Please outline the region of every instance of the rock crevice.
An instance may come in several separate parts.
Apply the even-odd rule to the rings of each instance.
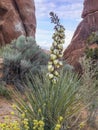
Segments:
[[[13,0],[13,4],[15,9],[19,15],[20,19],[23,20],[22,15],[21,17],[21,13],[18,6],[16,1],[14,0]],[[25,31],[25,32],[27,36],[27,33],[25,25],[24,25],[22,21],[22,25]]]
[[[27,36],[31,36],[35,37],[36,28],[36,24],[35,9],[35,5],[33,0],[22,0],[24,1],[20,0],[1,0],[0,3],[0,46],[4,45],[11,42],[12,40],[16,38],[22,34]]]

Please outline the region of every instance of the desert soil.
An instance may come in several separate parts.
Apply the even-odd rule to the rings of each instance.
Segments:
[[[0,97],[0,123],[4,121],[4,117],[8,115],[8,117],[13,110],[12,109],[12,105],[11,100],[8,100],[2,97]]]

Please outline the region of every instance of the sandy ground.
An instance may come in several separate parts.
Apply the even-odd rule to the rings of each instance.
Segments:
[[[6,100],[5,98],[1,97],[0,98],[0,122],[3,122],[4,121],[4,117],[8,115],[10,115],[10,114],[13,110],[12,111],[12,107],[11,103],[12,105],[11,100]]]

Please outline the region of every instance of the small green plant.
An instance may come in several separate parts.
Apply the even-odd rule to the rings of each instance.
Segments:
[[[94,59],[97,60],[98,58],[98,48],[93,49],[88,47],[87,47],[85,51],[85,53],[87,58],[91,58],[93,61]]]
[[[6,98],[7,99],[11,99],[11,95],[9,94],[9,90],[5,87],[3,83],[0,82],[0,96],[2,96]]]
[[[0,122],[0,130],[21,130],[20,127],[20,125],[18,121],[16,120],[12,121],[9,119],[11,118],[6,116],[4,122]]]
[[[97,31],[93,31],[89,36],[87,39],[87,44],[90,45],[94,43],[97,43],[98,45],[98,29]]]
[[[85,51],[85,54],[87,58],[91,58],[93,60],[98,60],[98,46],[97,48],[98,40],[98,31],[95,31],[94,33],[93,31],[87,39],[86,43],[87,43]],[[92,48],[89,46],[94,44],[96,44],[96,47],[94,48]]]
[[[29,130],[30,129],[29,126],[29,122],[27,121],[30,121],[26,118],[25,117],[25,113],[22,113],[21,116],[21,120],[20,121],[15,119],[11,119],[10,116],[15,116],[15,112],[13,111],[12,111],[9,116],[5,116],[4,118],[4,122],[1,122],[0,125],[0,130]],[[44,130],[44,125],[46,124],[42,121],[44,120],[35,120],[31,121],[33,122],[33,128],[32,126],[31,130]],[[61,123],[63,119],[64,118],[60,117],[58,118],[58,122],[53,130],[60,130],[61,126]]]

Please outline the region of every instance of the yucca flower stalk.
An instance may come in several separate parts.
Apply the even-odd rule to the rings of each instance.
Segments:
[[[54,30],[56,31],[54,32],[52,37],[53,41],[52,46],[50,49],[50,54],[51,52],[50,57],[50,59],[48,63],[48,69],[49,73],[48,74],[49,78],[51,81],[51,82],[55,84],[55,82],[56,84],[60,75],[60,71],[59,71],[63,64],[62,61],[63,49],[63,45],[65,41],[65,32],[64,34],[65,29],[60,23],[60,21],[57,15],[52,12],[50,12],[51,20],[51,22],[55,24]]]

